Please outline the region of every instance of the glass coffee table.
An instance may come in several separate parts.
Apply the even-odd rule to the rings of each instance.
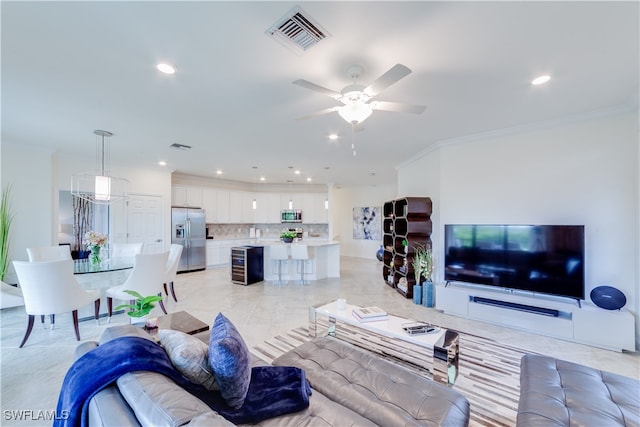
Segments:
[[[458,375],[459,353],[459,333],[438,327],[429,333],[417,335],[411,335],[402,328],[414,321],[389,314],[386,320],[367,322],[361,322],[354,317],[353,310],[360,307],[348,304],[341,309],[336,301],[334,302],[315,307],[311,307],[309,311],[309,334],[313,337],[329,335],[341,340],[351,343],[366,350],[374,352],[409,368],[423,376],[448,385],[453,385]]]

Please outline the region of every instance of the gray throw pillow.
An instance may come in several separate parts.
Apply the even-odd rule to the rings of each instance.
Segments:
[[[245,342],[233,324],[220,312],[214,322],[210,336],[209,351],[209,362],[223,398],[231,408],[236,409],[242,406],[247,394],[251,377],[250,354]]]
[[[172,363],[179,372],[193,383],[199,384],[210,390],[218,390],[208,359],[208,347],[205,343],[194,337],[179,331],[159,329],[158,334],[160,343],[167,353]]]

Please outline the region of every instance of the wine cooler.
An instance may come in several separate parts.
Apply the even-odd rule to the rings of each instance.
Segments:
[[[259,282],[264,280],[264,273],[263,250],[263,246],[240,246],[231,248],[231,278],[233,283],[247,285],[254,283]]]

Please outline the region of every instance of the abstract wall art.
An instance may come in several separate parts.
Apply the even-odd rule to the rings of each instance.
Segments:
[[[381,207],[353,207],[353,239],[376,240],[380,240],[382,237],[382,218]]]

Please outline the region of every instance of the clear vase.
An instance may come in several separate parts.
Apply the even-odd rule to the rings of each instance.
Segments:
[[[101,247],[96,245],[91,248],[90,259],[91,263],[94,264],[100,264],[101,262],[100,251]]]
[[[434,286],[432,280],[428,280],[422,283],[422,305],[426,307],[434,307]]]

